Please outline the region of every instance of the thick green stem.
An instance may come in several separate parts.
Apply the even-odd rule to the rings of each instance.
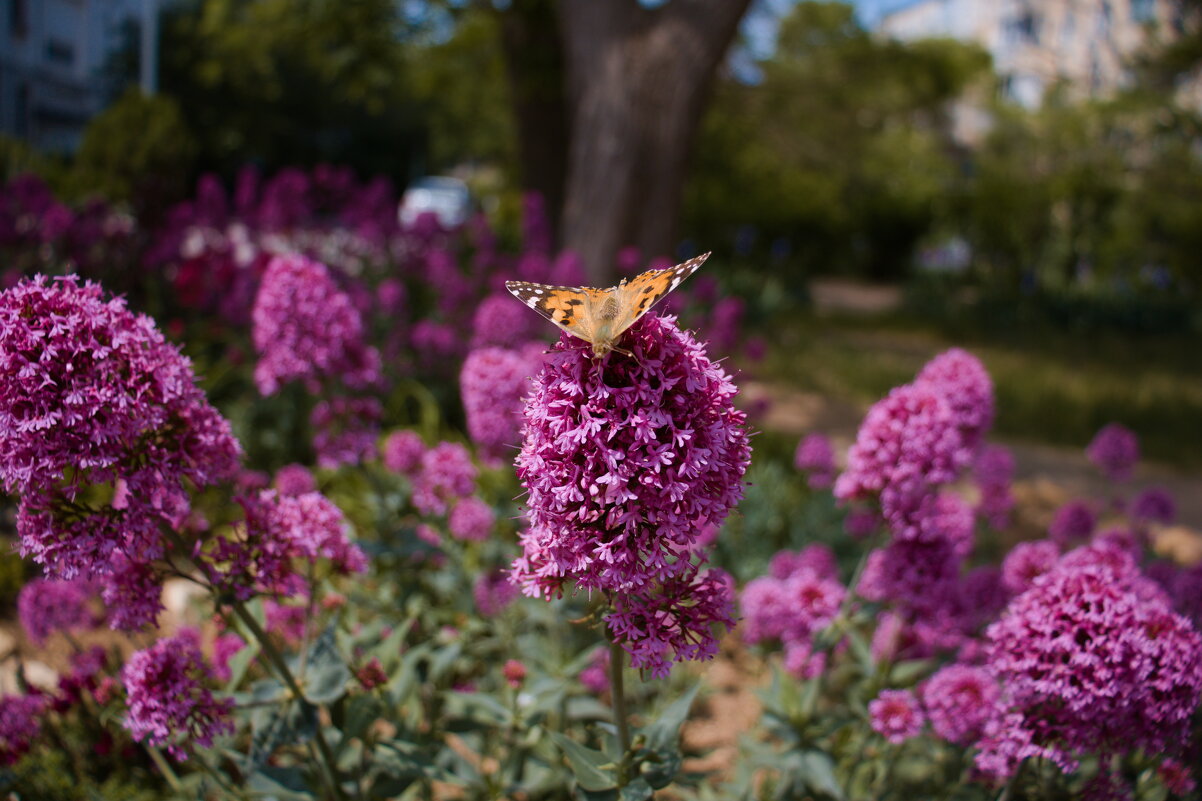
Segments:
[[[622,754],[619,772],[621,785],[625,785],[628,778],[627,774],[631,744],[623,682],[624,650],[619,643],[615,641],[610,646],[610,661],[611,697],[615,721],[618,731],[619,743]]]

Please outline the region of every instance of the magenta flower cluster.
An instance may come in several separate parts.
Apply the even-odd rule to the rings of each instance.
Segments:
[[[895,388],[884,398],[872,406],[861,425],[855,442],[849,451],[847,467],[835,482],[835,496],[845,500],[878,497],[887,519],[906,510],[933,487],[951,482],[971,458],[971,452],[965,447],[953,408],[935,386],[911,384]]]
[[[421,467],[414,480],[412,503],[418,511],[427,515],[442,515],[447,513],[448,508],[460,499],[469,497],[474,491],[478,472],[467,449],[461,443],[443,442],[424,452],[421,458]]]
[[[719,524],[742,495],[741,480],[750,458],[744,414],[732,405],[736,389],[728,377],[707,358],[702,347],[670,319],[647,315],[628,331],[621,343],[634,357],[614,353],[597,362],[575,338],[561,337],[536,381],[525,411],[525,440],[517,461],[518,475],[527,490],[529,528],[521,535],[522,554],[513,564],[513,576],[528,595],[554,597],[568,584],[609,594],[616,610],[606,619],[637,665],[664,676],[674,659],[711,657],[718,645],[708,623],[732,625],[730,595],[725,583],[699,571],[698,563],[688,556],[706,524]]]
[[[1050,539],[1062,547],[1073,545],[1089,539],[1093,533],[1097,523],[1097,516],[1092,507],[1086,501],[1074,500],[1064,504],[1055,512],[1048,531]]]
[[[744,622],[743,636],[750,643],[778,640],[784,644],[786,665],[796,668],[793,672],[803,677],[819,668],[811,653],[812,637],[833,621],[847,595],[846,589],[838,580],[833,552],[823,545],[811,545],[799,552],[781,551],[772,558],[769,575],[754,579],[745,586],[740,598]]]
[[[1110,423],[1099,430],[1086,449],[1087,456],[1102,472],[1106,477],[1113,481],[1123,481],[1129,478],[1139,458],[1138,437],[1131,431],[1118,423]]]
[[[976,511],[993,529],[1000,530],[1006,528],[1010,519],[1010,514],[1016,502],[1012,489],[1012,484],[1016,468],[1014,457],[1010,451],[1003,446],[988,444],[982,448],[977,457],[973,472],[980,495]]]
[[[259,357],[255,370],[255,382],[263,396],[274,394],[283,384],[300,380],[313,392],[318,392],[321,379],[334,378],[351,387],[364,387],[378,382],[380,375],[379,352],[365,344],[363,323],[350,298],[338,288],[325,265],[299,255],[274,257],[267,266],[253,307],[253,342]]]
[[[78,579],[72,580],[33,579],[22,587],[17,600],[18,616],[24,630],[31,641],[40,646],[55,631],[74,632],[93,628],[102,620],[90,606],[97,595],[97,586],[92,582]]]
[[[366,555],[348,538],[346,525],[341,510],[321,493],[311,492],[293,496],[282,495],[275,490],[262,490],[258,494],[238,499],[245,511],[245,522],[235,528],[232,534],[215,542],[210,558],[204,562],[214,585],[242,600],[261,593],[291,596],[305,592],[305,573],[297,571],[297,562],[308,564],[320,559],[327,560],[334,571],[342,575],[364,572],[368,566]]]
[[[544,345],[537,343],[522,350],[513,350],[497,347],[487,347],[474,350],[465,358],[460,374],[460,385],[468,432],[484,459],[497,463],[510,460],[516,455],[521,439],[521,416],[524,398],[531,388],[530,378],[539,368]],[[511,301],[509,305],[519,306]]]
[[[466,541],[484,541],[488,539],[496,519],[495,513],[490,505],[481,499],[473,496],[458,501],[448,515],[448,528],[451,534],[458,539]]]
[[[13,765],[28,752],[41,733],[42,721],[51,699],[47,696],[30,694],[28,695],[5,695],[0,698],[0,765],[7,766]]]
[[[992,380],[982,364],[975,356],[959,348],[952,348],[937,356],[925,365],[916,378],[915,383],[928,385],[936,389],[950,405],[966,447],[974,449],[979,445],[992,425],[994,417],[994,397]]]
[[[914,694],[906,690],[883,690],[868,706],[871,727],[891,743],[900,744],[920,734],[925,722],[924,714]]]
[[[217,700],[206,685],[211,672],[201,653],[199,635],[194,629],[184,629],[174,636],[160,640],[148,649],[138,651],[130,656],[121,674],[128,699],[128,713],[124,723],[134,739],[152,746],[164,746],[179,761],[186,759],[185,746],[211,747],[215,737],[234,732],[230,717],[233,707],[233,699]]]
[[[317,403],[310,415],[310,422],[314,429],[313,445],[319,467],[330,469],[346,464],[357,464],[375,457],[377,448],[376,443],[379,433],[379,425],[383,412],[381,402],[371,397],[336,397]]]
[[[506,571],[495,570],[478,575],[473,587],[473,597],[478,612],[485,617],[494,617],[499,614],[520,595],[519,589],[509,580]]]
[[[809,486],[814,489],[828,488],[834,482],[835,467],[834,452],[829,439],[820,433],[815,432],[807,435],[799,442],[794,457],[794,466],[800,471],[806,473]]]
[[[410,430],[401,430],[390,433],[384,440],[380,447],[380,455],[382,463],[388,470],[405,475],[413,476],[420,467],[425,450],[425,446],[420,435]]]
[[[965,746],[970,745],[981,737],[986,723],[994,713],[1001,691],[996,680],[982,667],[953,663],[941,669],[923,684],[921,691],[922,701],[932,728],[937,735],[950,742]]]
[[[1000,619],[987,629],[987,668],[1003,687],[1003,717],[988,727],[976,760],[977,768],[992,777],[1007,778],[1024,757],[1045,756],[1067,772],[1074,770],[1082,752],[1105,757],[1140,750],[1173,756],[1188,738],[1189,726],[1202,692],[1202,638],[1187,620],[1172,611],[1163,592],[1141,573],[1126,551],[1104,544],[1083,547],[1067,555],[1012,602]]]
[[[0,385],[0,478],[8,491],[21,494],[17,525],[23,554],[41,563],[52,578],[97,577],[106,583],[106,603],[119,602],[119,574],[132,571],[144,576],[143,588],[153,590],[159,582],[152,563],[165,554],[160,527],[180,528],[190,513],[188,485],[203,487],[231,477],[236,470],[241,451],[225,419],[209,405],[196,385],[189,361],[164,339],[148,317],[131,314],[121,299],[104,300],[99,286],[69,277],[52,281],[38,276],[0,294],[0,370],[7,378]],[[152,619],[158,604],[146,604],[111,617],[115,625],[142,625]]]

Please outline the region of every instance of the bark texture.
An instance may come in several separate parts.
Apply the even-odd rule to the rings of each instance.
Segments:
[[[545,200],[548,217],[557,246],[566,182],[570,119],[564,75],[566,70],[561,42],[556,0],[511,0],[510,6],[499,14],[501,37],[517,129],[520,178],[523,189],[541,194]]]
[[[645,8],[634,0],[560,0],[559,11],[560,34],[567,71],[567,102],[571,132],[561,230],[562,246],[575,250],[582,258],[592,280],[603,285],[611,279],[617,250],[629,244],[638,247],[645,257],[670,255],[678,236],[681,203],[688,159],[717,67],[734,36],[750,0],[671,0],[655,8]]]

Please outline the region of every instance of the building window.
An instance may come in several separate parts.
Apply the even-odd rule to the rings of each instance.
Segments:
[[[20,39],[24,38],[28,31],[28,23],[27,6],[25,0],[9,0],[9,30],[12,37]]]
[[[26,138],[29,133],[29,118],[30,110],[29,89],[28,84],[22,83],[18,85],[16,93],[14,131],[17,137],[22,138]]]
[[[1005,24],[1006,37],[1012,42],[1016,44],[1028,43],[1033,44],[1039,44],[1039,20],[1036,14],[1029,10],[1024,10],[1018,15],[1008,20]]]
[[[69,67],[73,65],[75,60],[75,51],[72,44],[56,39],[47,39],[45,46],[45,57],[47,61],[62,66]]]
[[[1155,0],[1131,0],[1131,17],[1134,22],[1141,23],[1154,21],[1155,17]]]

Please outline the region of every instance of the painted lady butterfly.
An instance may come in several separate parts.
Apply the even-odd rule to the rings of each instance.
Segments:
[[[667,269],[646,271],[628,281],[624,279],[616,287],[604,288],[554,286],[517,281],[506,281],[506,287],[514,296],[567,333],[591,343],[594,356],[599,358],[614,350],[624,352],[616,345],[622,334],[664,297],[695,271],[711,254],[707,253]]]

